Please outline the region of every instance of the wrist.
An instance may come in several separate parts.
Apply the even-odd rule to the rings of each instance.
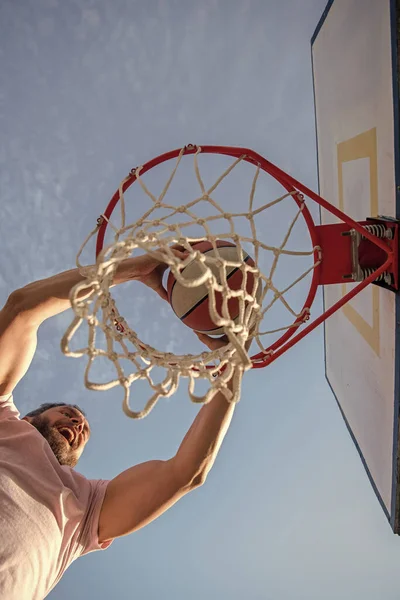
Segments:
[[[138,257],[133,257],[123,260],[118,266],[114,278],[113,283],[114,285],[126,282],[135,279],[138,273]]]

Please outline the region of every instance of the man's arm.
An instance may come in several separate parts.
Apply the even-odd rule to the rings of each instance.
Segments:
[[[21,310],[21,296],[15,291],[9,298],[0,313],[0,395],[7,395],[12,393],[17,383],[26,373],[33,358],[36,349],[37,341],[37,326],[26,320]]]
[[[181,498],[204,483],[207,475],[213,465],[229,426],[233,415],[235,404],[228,402],[222,393],[218,392],[212,401],[202,407],[180,446],[175,457],[167,461],[150,461],[130,468],[113,479],[108,485],[99,520],[99,539],[100,543],[131,533],[150,523],[171,507]],[[227,386],[232,390],[232,379]]]
[[[27,371],[33,358],[37,344],[37,330],[43,321],[70,308],[69,294],[72,288],[84,279],[77,268],[56,275],[52,277],[34,282],[12,293],[0,313],[0,395],[11,394],[17,384]],[[144,258],[138,257],[121,262],[114,278],[114,285],[137,278],[145,262]]]
[[[26,319],[38,326],[45,320],[63,312],[71,307],[69,296],[73,287],[84,280],[78,269],[72,269],[48,278],[31,283],[14,293],[20,298],[20,309],[24,314]],[[114,277],[113,285],[119,284],[134,278],[135,274],[134,269],[135,259],[130,259],[121,263]],[[90,290],[80,293],[82,298],[89,294]]]

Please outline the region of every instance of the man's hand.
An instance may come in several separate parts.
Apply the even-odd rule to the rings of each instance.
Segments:
[[[211,337],[205,334],[194,331],[200,341],[206,345],[211,351],[221,348],[227,345],[229,341],[226,335],[216,338]],[[246,351],[248,351],[253,340],[253,330],[250,330],[249,337],[246,342],[245,347]]]
[[[149,254],[145,254],[138,257],[129,258],[122,263],[117,273],[126,278],[126,273],[130,273],[129,279],[140,281],[153,290],[164,300],[168,300],[167,292],[162,284],[163,275],[168,266],[167,264],[155,258]],[[176,246],[172,246],[171,249],[175,255],[183,260],[188,255]],[[115,283],[119,283],[116,279]]]
[[[195,331],[195,333],[199,340],[203,343],[212,351],[216,350],[225,346],[229,343],[229,341],[226,335],[220,337],[214,338],[205,334]]]

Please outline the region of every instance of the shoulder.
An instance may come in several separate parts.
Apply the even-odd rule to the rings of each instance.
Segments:
[[[99,540],[99,524],[100,514],[109,481],[105,480],[96,480],[88,479],[79,473],[71,470],[70,474],[73,479],[73,485],[75,485],[75,492],[82,507],[82,512],[79,518],[79,526],[80,532],[78,544],[79,548],[79,556],[97,550],[104,550],[110,546],[112,540],[102,541]]]
[[[91,506],[98,503],[102,503],[109,481],[100,479],[89,479],[73,468],[68,466],[60,466],[60,475],[65,486],[70,489],[82,507],[83,512],[91,511]]]

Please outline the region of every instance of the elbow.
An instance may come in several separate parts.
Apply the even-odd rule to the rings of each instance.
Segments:
[[[196,475],[192,480],[191,483],[191,489],[195,489],[202,486],[206,481],[208,474],[209,470],[203,469],[202,471],[197,474]]]
[[[6,302],[5,307],[9,312],[15,315],[19,314],[24,311],[25,296],[25,292],[21,289],[17,289],[10,294]]]
[[[174,471],[174,476],[178,486],[180,487],[178,488],[187,492],[191,491],[201,486],[205,483],[208,472],[204,469],[198,470],[197,469],[194,475],[192,470],[191,474],[188,469],[182,469],[181,466],[177,463],[176,458],[170,461]]]
[[[35,309],[34,300],[28,288],[21,288],[12,292],[8,298],[5,307],[13,317],[18,317],[22,315],[26,322],[36,326],[40,324],[41,320],[39,319],[40,315]]]
[[[177,482],[181,489],[185,489],[187,491],[191,491],[203,485],[215,461],[210,458],[208,461],[203,461],[201,465],[187,464],[187,461],[182,462],[182,458],[178,453],[174,458],[169,460],[174,471],[174,475]]]
[[[196,476],[191,483],[191,488],[192,490],[196,489],[204,484],[206,480],[206,475],[202,474]]]

